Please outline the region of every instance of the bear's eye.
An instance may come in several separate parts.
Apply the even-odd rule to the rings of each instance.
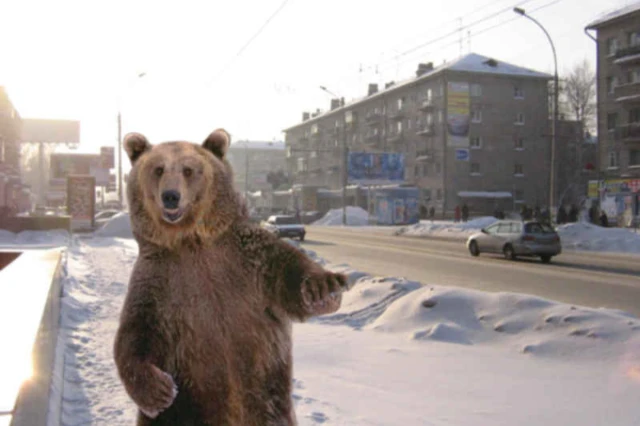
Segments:
[[[183,175],[188,178],[192,176],[193,172],[192,168],[186,167],[183,170]]]
[[[157,177],[161,177],[163,175],[164,171],[164,167],[160,166],[155,168],[154,172]]]

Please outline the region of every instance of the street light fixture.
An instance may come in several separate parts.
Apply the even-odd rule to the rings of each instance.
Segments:
[[[123,162],[122,153],[123,149],[122,130],[121,97],[118,101],[117,128],[117,137],[118,165],[117,174],[118,184],[117,182],[118,190],[118,200],[121,207],[123,206]],[[143,78],[146,74],[146,72],[142,72],[137,74],[137,79]]]
[[[342,132],[343,133],[342,154],[343,158],[342,165],[342,174],[341,178],[342,182],[342,222],[343,226],[347,226],[347,215],[346,211],[347,205],[346,206],[348,177],[347,173],[348,159],[348,151],[346,131],[346,122]],[[334,97],[339,99],[341,98],[329,90],[324,86],[319,86],[319,88]]]
[[[512,10],[517,14],[520,15],[534,22],[545,34],[551,46],[554,62],[554,100],[553,115],[551,131],[551,159],[550,182],[549,209],[552,210],[555,203],[555,166],[557,126],[558,118],[559,91],[557,59],[556,50],[553,42],[547,30],[534,18],[526,14],[525,10],[521,8],[516,7]]]

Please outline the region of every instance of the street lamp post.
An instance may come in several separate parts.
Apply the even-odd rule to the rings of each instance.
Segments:
[[[122,208],[123,204],[123,162],[122,153],[123,149],[122,132],[122,125],[121,102],[121,98],[118,101],[117,128],[117,141],[118,161],[117,174],[118,198],[119,204]],[[138,80],[143,77],[147,74],[143,72],[137,75]]]
[[[342,222],[343,226],[347,226],[347,212],[346,214],[347,204],[346,200],[347,198],[347,191],[348,177],[347,173],[348,161],[348,151],[346,131],[346,122],[345,124],[342,133],[343,138],[342,143],[342,168],[341,172],[342,190]],[[340,100],[340,97],[330,91],[324,86],[319,86],[321,90]]]
[[[534,22],[545,34],[551,46],[554,62],[554,102],[552,123],[551,130],[551,159],[550,182],[549,209],[552,210],[555,203],[555,177],[556,147],[557,125],[558,118],[559,90],[557,60],[556,50],[553,42],[547,30],[534,18],[529,15],[527,15],[524,9],[516,7],[512,11]]]

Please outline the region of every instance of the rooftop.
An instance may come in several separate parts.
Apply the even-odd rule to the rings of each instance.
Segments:
[[[284,150],[285,146],[284,141],[238,141],[230,144],[230,150],[234,151],[235,150],[245,149],[252,150]]]
[[[450,71],[501,75],[545,79],[549,79],[553,78],[551,75],[526,68],[503,62],[481,55],[474,53],[470,53],[455,60],[443,64],[419,76],[412,77],[403,81],[397,82],[390,87],[379,91],[374,94],[357,99],[341,107],[321,113],[316,116],[292,126],[283,131],[291,130],[300,126],[309,124],[336,113],[350,109],[355,106],[375,98],[387,95],[399,89],[433,77],[444,71]]]
[[[599,18],[587,25],[586,29],[596,29],[603,26],[608,24],[617,19],[625,17],[627,15],[640,11],[640,2],[636,2],[632,4],[615,10],[614,10],[603,13]]]

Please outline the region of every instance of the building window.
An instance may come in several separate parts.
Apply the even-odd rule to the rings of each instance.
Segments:
[[[611,38],[607,40],[607,53],[609,56],[613,56],[616,54],[618,47],[618,43],[616,38]]]
[[[608,76],[606,82],[607,86],[607,90],[608,94],[614,94],[616,86],[617,86],[617,78],[614,76],[610,76],[609,78]]]
[[[407,130],[411,130],[412,126],[411,123],[411,119],[407,119]]]
[[[426,92],[426,95],[425,100],[432,100],[433,95],[432,90],[431,88],[428,88]]]
[[[443,113],[440,109],[440,111],[438,111],[438,123],[441,124],[443,123]]]
[[[441,172],[441,163],[437,162],[436,164],[435,162],[435,172],[436,174],[440,174]]]
[[[640,108],[633,108],[628,111],[628,123],[631,124],[635,124],[640,123]]]
[[[640,81],[640,69],[635,69],[627,72],[627,82],[628,84],[632,84],[639,83]]]
[[[305,171],[305,159],[303,158],[298,158],[297,161],[297,168],[298,172],[302,172]]]
[[[514,98],[517,99],[524,99],[524,90],[520,87],[518,86],[514,86]]]
[[[517,176],[524,176],[523,167],[523,165],[521,164],[515,164],[514,167],[514,175]]]
[[[473,149],[481,149],[482,147],[482,141],[481,137],[475,136],[477,137],[471,137],[470,140],[470,147]]]
[[[470,87],[470,93],[472,97],[478,97],[482,96],[482,86],[478,84],[471,84]]]
[[[607,114],[607,130],[612,131],[617,127],[617,113],[611,113]]]
[[[613,152],[609,152],[608,157],[608,168],[618,168],[618,154],[619,153],[611,151]]]
[[[471,121],[474,123],[481,123],[482,121],[482,115],[481,110],[480,110],[477,108],[473,109],[472,110]]]
[[[431,113],[427,113],[429,114],[426,114],[426,123],[427,127],[431,126],[433,123],[433,115]]]
[[[480,175],[480,164],[478,163],[471,163],[470,167],[470,171],[471,175]]]
[[[640,150],[636,149],[634,149],[629,151],[629,166],[632,167],[640,167]]]
[[[518,113],[516,116],[515,124],[518,125],[523,125],[525,124],[525,120],[524,113]]]
[[[525,198],[524,195],[524,190],[520,189],[516,189],[515,192],[514,197],[514,201],[517,203],[523,203]]]
[[[438,200],[442,200],[443,196],[443,194],[442,189],[437,189],[436,194],[436,199]]]
[[[640,45],[640,32],[635,31],[628,33],[628,43],[629,47],[634,47],[638,45]]]
[[[396,133],[401,134],[403,130],[403,123],[402,121],[398,121],[396,124]]]
[[[427,164],[417,164],[415,167],[415,175],[414,173],[415,178],[423,177],[427,176]]]
[[[524,138],[520,137],[515,137],[514,140],[514,149],[517,150],[524,150]]]
[[[402,111],[404,104],[404,98],[399,98],[397,101],[397,107],[398,111]]]

